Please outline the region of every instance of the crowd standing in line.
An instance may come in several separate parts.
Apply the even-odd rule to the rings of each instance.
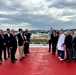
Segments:
[[[66,33],[64,33],[63,29],[61,29],[57,32],[52,28],[50,28],[50,30],[48,34],[49,48],[48,52],[50,52],[54,55],[58,54],[56,55],[58,55],[58,60],[59,58],[61,62],[62,61],[72,62],[72,60],[75,60],[76,62],[76,37],[73,31],[69,30],[66,31]]]
[[[2,54],[3,52],[4,60],[9,60],[7,59],[11,58],[11,62],[14,63],[15,63],[16,59],[17,60],[15,56],[17,48],[18,46],[19,50],[19,60],[23,60],[21,59],[25,58],[25,57],[29,52],[30,54],[29,49],[29,45],[30,41],[31,33],[30,34],[27,28],[24,32],[20,27],[18,31],[20,32],[17,34],[15,34],[15,30],[13,28],[10,32],[10,30],[8,27],[6,31],[8,32],[5,34],[4,33],[2,29],[0,29],[0,63],[1,65],[3,61]]]
[[[16,59],[17,61],[16,56],[15,58],[17,47],[19,51],[19,58],[20,62],[24,57],[25,59],[25,57],[29,52],[30,54],[29,50],[29,46],[30,42],[31,32],[30,34],[27,28],[24,32],[20,27],[18,31],[20,32],[17,34],[16,34],[14,29],[11,30],[11,32],[9,28],[7,28],[7,32],[5,35],[2,29],[0,29],[0,63],[1,65],[3,61],[2,54],[3,52],[4,60],[9,60],[7,59],[11,58],[11,62],[14,63],[15,63]],[[58,59],[60,59],[60,61],[64,61],[71,62],[72,60],[76,60],[76,37],[73,31],[69,30],[66,31],[66,33],[65,35],[63,29],[61,29],[58,31],[57,31],[52,28],[51,27],[49,33],[48,31],[48,36],[49,48],[48,52],[52,52],[53,55],[57,55],[56,54],[58,55]]]

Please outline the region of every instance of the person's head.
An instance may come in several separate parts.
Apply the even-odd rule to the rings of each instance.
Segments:
[[[60,29],[59,34],[63,34],[63,29]]]
[[[3,30],[1,28],[0,30],[0,34],[3,34]]]
[[[10,33],[10,29],[8,27],[7,29],[7,33]]]
[[[25,32],[28,32],[28,29],[26,29]]]
[[[71,33],[71,31],[69,30],[67,30],[66,35],[70,35]]]
[[[53,28],[50,28],[50,32],[53,32]]]
[[[15,30],[13,28],[11,31],[12,34],[15,34]]]
[[[73,37],[74,32],[75,31],[70,31],[70,33]]]
[[[53,34],[56,34],[56,30],[53,30]]]
[[[59,32],[56,32],[56,36],[59,36]]]
[[[20,27],[19,29],[19,33],[23,33],[23,31]]]

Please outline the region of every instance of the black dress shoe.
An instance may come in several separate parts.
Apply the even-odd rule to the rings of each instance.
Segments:
[[[15,63],[15,61],[13,60],[10,62]]]
[[[0,61],[3,62],[2,58]]]
[[[24,58],[26,57],[21,57]]]
[[[7,60],[9,59],[5,58],[3,59]]]
[[[55,55],[55,53],[52,53],[52,55]]]
[[[21,62],[22,58],[20,58],[20,60]]]
[[[2,61],[0,61],[0,66],[2,63]]]
[[[71,62],[73,62],[71,60],[67,60],[69,64]]]
[[[49,50],[48,52],[50,52]]]
[[[18,59],[13,59],[16,61]]]
[[[64,59],[64,61],[68,61],[68,59]]]

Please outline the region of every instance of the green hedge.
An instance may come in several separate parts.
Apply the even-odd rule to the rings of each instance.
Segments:
[[[46,39],[31,39],[30,43],[34,44],[32,43],[37,44],[45,44],[43,43],[48,44],[48,40]]]

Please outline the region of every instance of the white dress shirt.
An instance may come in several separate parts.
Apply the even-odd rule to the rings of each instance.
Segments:
[[[51,32],[48,32],[48,39],[51,39]]]
[[[62,33],[59,37],[57,45],[58,50],[64,51],[65,50],[63,45],[65,40],[65,37],[67,37],[63,34]]]

